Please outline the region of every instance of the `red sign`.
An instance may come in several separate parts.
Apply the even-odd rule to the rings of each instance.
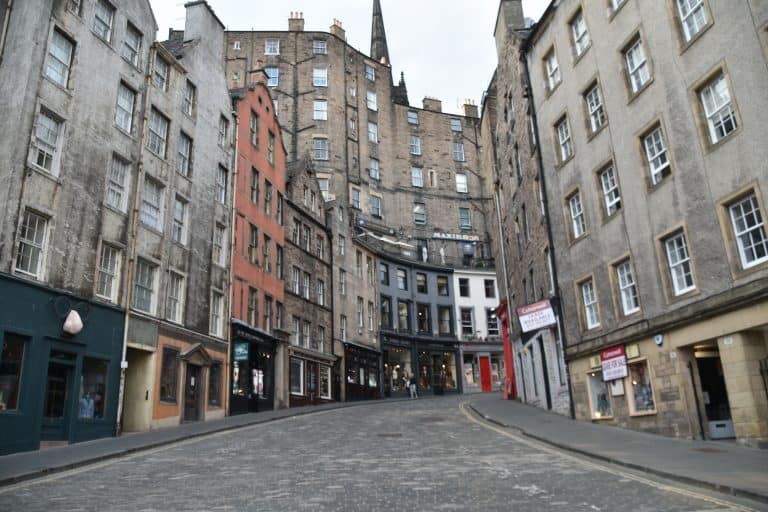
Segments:
[[[601,351],[600,355],[602,370],[603,382],[611,381],[628,376],[625,351],[624,345],[619,345]]]

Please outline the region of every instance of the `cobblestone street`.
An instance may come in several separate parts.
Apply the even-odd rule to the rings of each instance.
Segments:
[[[199,438],[0,489],[0,511],[149,510],[369,510],[395,511],[430,510],[537,511],[541,510],[584,511],[651,511],[748,510],[724,497],[710,497],[702,491],[687,490],[565,455],[474,419],[461,405],[467,397],[450,397],[345,408],[291,418]]]

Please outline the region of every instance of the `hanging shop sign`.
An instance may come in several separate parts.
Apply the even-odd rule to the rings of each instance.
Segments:
[[[516,312],[523,332],[528,332],[536,330],[556,324],[555,314],[548,299],[531,304],[516,308]]]
[[[245,343],[234,343],[233,347],[234,353],[234,361],[249,361],[249,343]]]
[[[432,239],[439,239],[461,241],[474,242],[480,241],[480,237],[478,235],[474,235],[459,233],[436,232],[438,231],[432,233]]]
[[[626,377],[628,373],[627,368],[625,349],[623,345],[619,345],[601,351],[600,355],[602,371],[603,381],[607,382]]]

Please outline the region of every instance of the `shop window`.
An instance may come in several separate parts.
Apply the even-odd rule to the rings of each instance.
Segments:
[[[11,333],[6,333],[2,345],[2,350],[0,353],[0,411],[11,410],[18,409],[18,402],[21,372],[25,346],[25,338]]]
[[[656,412],[655,403],[648,364],[646,360],[628,363],[628,386],[627,397],[630,408],[630,414],[635,415],[650,414]]]
[[[84,358],[83,362],[79,401],[78,418],[90,420],[104,418],[105,408],[106,385],[108,368],[108,361],[89,358]]]
[[[209,371],[208,400],[208,404],[212,406],[219,407],[221,406],[221,381],[222,363],[217,361],[212,364]]]
[[[175,403],[177,399],[178,365],[178,356],[179,352],[177,349],[165,347],[163,353],[160,383],[160,401]]]
[[[608,385],[602,378],[602,372],[597,371],[595,372],[590,372],[587,377],[588,383],[592,419],[603,419],[613,417],[613,414]]]
[[[330,367],[324,366],[320,366],[320,373],[319,380],[320,384],[319,393],[320,397],[324,399],[331,399],[331,371]]]
[[[298,395],[304,395],[304,361],[296,358],[291,358],[290,363],[290,388],[291,394]]]
[[[377,388],[378,386],[378,379],[376,371],[369,369],[368,372],[368,386],[371,388]]]

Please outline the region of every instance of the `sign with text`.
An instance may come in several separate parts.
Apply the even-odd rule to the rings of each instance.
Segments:
[[[612,380],[623,378],[627,376],[627,367],[625,349],[623,345],[619,345],[601,351],[600,356],[604,383]]]
[[[473,235],[461,233],[434,232],[433,232],[432,237],[434,239],[454,240],[459,241],[464,241],[471,242],[480,240],[480,237],[477,235]]]
[[[528,332],[556,324],[555,314],[548,299],[531,304],[516,308],[516,312],[523,332]]]
[[[234,361],[249,361],[249,343],[233,343]]]

